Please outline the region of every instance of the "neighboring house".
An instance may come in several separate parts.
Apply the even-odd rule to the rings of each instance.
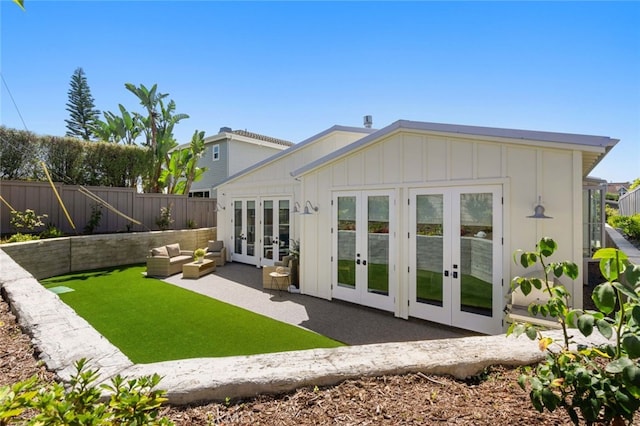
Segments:
[[[582,189],[599,184],[586,176],[618,141],[607,137],[442,124],[401,120],[379,130],[335,126],[232,177],[218,186],[219,202],[225,209],[218,209],[218,238],[226,240],[231,260],[263,266],[286,253],[289,238],[300,241],[300,292],[327,299],[335,298],[391,312],[399,318],[414,317],[485,333],[502,333],[506,327],[504,314],[512,277],[526,272],[512,261],[515,249],[533,250],[540,237],[551,236],[560,246],[553,260],[568,260],[583,265],[583,253],[591,251],[591,238],[584,239],[586,199]],[[582,305],[582,275],[575,281],[563,280],[577,308]]]
[[[228,127],[222,127],[217,135],[205,137],[205,151],[198,163],[198,167],[206,167],[207,169],[202,179],[192,184],[189,196],[193,197],[216,198],[215,186],[231,176],[293,145],[291,142],[243,130],[233,130]],[[180,145],[184,147],[189,145]]]
[[[611,193],[615,193],[619,196],[621,196],[625,194],[629,191],[628,189],[631,184],[630,182],[611,182],[607,184],[607,191]]]

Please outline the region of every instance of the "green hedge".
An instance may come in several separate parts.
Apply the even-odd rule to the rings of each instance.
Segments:
[[[81,185],[123,187],[135,187],[139,177],[147,179],[152,163],[152,154],[148,148],[104,142],[89,142],[69,137],[39,136],[33,133],[0,126],[0,178],[11,180],[47,180],[39,161],[44,161],[54,181],[58,181],[72,185]]]
[[[607,220],[608,224],[615,228],[619,229],[626,235],[630,238],[636,240],[640,240],[640,214],[636,214],[632,216],[611,215]]]

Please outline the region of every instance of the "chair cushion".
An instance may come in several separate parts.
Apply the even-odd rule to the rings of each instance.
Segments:
[[[194,260],[192,256],[183,255],[179,255],[170,258],[169,262],[171,265],[188,263]]]
[[[224,245],[223,241],[210,241],[212,240],[208,241],[208,250],[206,251],[213,252],[219,252],[223,250]]]
[[[180,254],[180,247],[179,243],[174,244],[168,245],[166,247],[169,257],[179,256]]]
[[[166,247],[164,246],[160,247],[151,249],[152,256],[161,256],[168,257],[169,255]]]

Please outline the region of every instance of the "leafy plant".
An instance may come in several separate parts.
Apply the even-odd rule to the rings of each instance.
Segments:
[[[52,238],[63,237],[64,233],[60,230],[54,225],[54,224],[51,223],[47,224],[45,228],[40,234],[40,238],[46,239],[47,238]]]
[[[156,374],[126,381],[119,375],[111,379],[111,384],[95,385],[99,378],[98,370],[87,369],[87,360],[81,359],[75,363],[76,373],[71,377],[68,389],[58,382],[48,385],[39,384],[36,376],[9,386],[0,386],[0,426],[15,424],[58,425],[173,425],[169,419],[158,417],[160,405],[166,401],[165,391],[154,389],[162,379]],[[102,390],[110,394],[108,401],[102,402]],[[21,416],[28,412],[31,418],[27,423]]]
[[[93,204],[91,210],[92,210],[91,215],[87,223],[84,228],[84,232],[87,234],[92,234],[98,227],[100,223],[102,215],[102,207],[97,204]]]
[[[523,389],[530,388],[530,398],[534,407],[541,413],[545,408],[552,412],[560,406],[566,410],[574,424],[579,424],[579,413],[587,423],[624,424],[624,419],[631,421],[640,404],[640,274],[640,267],[630,263],[624,253],[610,248],[598,250],[593,257],[600,260],[600,271],[607,281],[597,286],[591,295],[597,310],[570,309],[569,304],[570,295],[563,285],[549,285],[549,277],[553,274],[557,279],[564,275],[576,280],[578,273],[578,267],[572,262],[546,262],[558,248],[556,242],[549,238],[542,238],[533,252],[515,251],[514,260],[526,268],[540,263],[544,271],[544,279],[515,277],[511,288],[519,287],[526,296],[533,287],[541,289],[549,295],[548,301],[541,303],[532,303],[528,309],[532,315],[540,314],[557,319],[562,331],[563,339],[559,342],[542,334],[540,327],[527,323],[512,323],[507,334],[517,335],[525,334],[531,339],[538,339],[540,349],[546,352],[546,359],[534,368],[528,367],[518,380],[519,384]],[[574,343],[571,328],[576,327],[583,336],[590,336],[595,329],[608,339],[614,337],[613,341],[599,347],[573,349],[570,345]]]
[[[194,229],[198,226],[197,225],[195,221],[196,220],[191,219],[187,219],[186,222],[186,227],[189,229]]]
[[[42,219],[49,217],[47,214],[37,215],[33,209],[27,209],[23,212],[15,210],[11,211],[11,216],[10,223],[15,230],[18,231],[25,229],[29,231],[33,231],[37,227],[44,226]]]
[[[161,207],[160,212],[160,217],[156,219],[156,224],[160,230],[165,230],[169,229],[171,225],[174,221],[171,216],[171,208],[172,204],[165,207]]]
[[[290,244],[288,249],[289,255],[293,256],[295,260],[299,260],[300,254],[300,244],[299,240],[290,239]]]
[[[626,235],[632,239],[640,239],[640,213],[631,216],[613,215],[608,218],[607,223],[613,227],[619,229]]]
[[[206,251],[202,248],[197,248],[194,252],[194,258],[199,259],[204,257],[206,253]]]
[[[9,238],[3,242],[5,243],[24,242],[28,241],[39,240],[40,236],[32,234],[28,234],[16,233],[12,235]]]

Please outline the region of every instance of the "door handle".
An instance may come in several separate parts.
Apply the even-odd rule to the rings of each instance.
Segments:
[[[453,278],[456,279],[458,278],[458,273],[459,272],[455,271],[453,273]]]
[[[364,260],[362,262],[363,266],[366,266],[367,262],[368,261]]]
[[[357,259],[356,262],[357,265],[360,265],[361,262],[360,259]]]
[[[449,276],[449,271],[447,270],[444,271],[444,276],[447,277]]]

